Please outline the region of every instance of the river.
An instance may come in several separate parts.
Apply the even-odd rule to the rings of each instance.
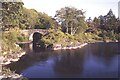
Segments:
[[[29,44],[25,44],[27,45],[25,48],[27,54],[21,57],[19,61],[12,63],[9,65],[7,66],[12,70],[19,74],[21,74],[26,77],[31,78],[116,78],[119,76],[120,72],[120,71],[118,68],[119,65],[120,67],[120,64],[118,63],[120,60],[118,57],[120,57],[120,43],[106,43],[101,42],[97,43],[90,43],[80,49],[72,50],[65,50],[51,51],[33,52],[33,50],[28,48]]]

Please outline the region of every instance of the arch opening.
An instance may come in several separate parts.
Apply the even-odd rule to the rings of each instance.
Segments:
[[[36,31],[33,35],[33,51],[36,52],[40,51],[45,50],[45,45],[43,41],[41,40],[43,35],[41,33],[37,32]]]

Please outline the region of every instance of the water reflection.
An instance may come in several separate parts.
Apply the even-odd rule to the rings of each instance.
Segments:
[[[76,49],[78,50],[67,50],[62,52],[61,55],[57,56],[57,58],[56,56],[54,61],[55,61],[54,69],[57,76],[57,73],[59,77],[64,77],[68,75],[70,78],[70,75],[72,75],[71,78],[72,77],[77,74],[80,74],[83,70],[84,66],[83,68],[84,60],[84,50],[80,49],[82,50]]]
[[[118,46],[119,48],[118,44],[108,43],[96,43],[96,45],[92,44],[89,45],[90,50],[91,50],[94,57],[96,61],[101,62],[104,62],[105,65],[108,66],[110,65],[112,60],[116,55],[117,54],[119,54],[119,51]],[[103,60],[104,60],[105,61],[103,61]]]
[[[7,65],[7,67],[10,67],[10,69],[17,72],[18,73],[23,74],[23,76],[31,78],[67,78],[74,78],[72,77],[79,78],[79,77],[86,78],[97,78],[95,77],[100,78],[98,77],[111,78],[118,77],[118,73],[120,73],[118,67],[118,56],[120,56],[120,43],[97,43],[95,44],[89,44],[86,46],[80,49],[72,50],[68,50],[50,51],[32,52],[28,50],[26,55],[22,56],[19,61]]]
[[[27,53],[27,54],[22,56],[19,60],[19,61],[11,63],[11,64],[5,66],[5,67],[9,67],[12,71],[16,71],[15,72],[20,74],[22,71],[30,67],[31,66],[32,66],[36,63],[40,62],[41,61],[46,61],[47,60],[49,56],[48,52],[41,52],[37,53]]]

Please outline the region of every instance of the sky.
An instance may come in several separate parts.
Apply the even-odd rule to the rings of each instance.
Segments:
[[[95,17],[97,17],[101,15],[106,15],[111,8],[116,17],[118,17],[118,3],[120,0],[22,0],[24,3],[24,7],[28,8],[29,9],[35,9],[39,12],[43,12],[49,15],[50,16],[54,17],[55,14],[57,10],[61,10],[60,9],[65,7],[68,6],[68,7],[71,6],[76,8],[80,10],[83,9],[83,11],[86,11],[85,15],[87,19],[88,18],[91,17],[93,19]]]

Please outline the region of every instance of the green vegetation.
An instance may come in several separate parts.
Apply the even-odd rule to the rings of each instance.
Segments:
[[[46,45],[47,46],[51,44],[62,44],[62,46],[66,46],[70,44],[72,41],[74,45],[75,43],[79,42],[81,43],[88,42],[95,42],[103,40],[102,39],[102,38],[95,34],[91,33],[81,33],[74,35],[74,36],[67,33],[63,33],[61,30],[57,30],[51,29],[49,30],[49,34],[45,36],[42,37],[42,40]]]
[[[3,8],[2,15],[3,13],[2,17],[3,16],[2,22],[3,20],[3,23],[4,27],[3,25],[2,30],[9,30],[11,28],[18,27],[16,26],[21,26],[22,25],[21,21],[23,17],[22,17],[23,3],[21,2],[2,2],[2,10]]]
[[[61,23],[62,31],[70,34],[73,35],[77,33],[83,32],[87,27],[86,22],[85,24],[85,19],[84,12],[81,10],[79,10],[73,7],[66,7],[64,8],[59,9],[61,10],[56,11],[55,19]]]
[[[85,19],[84,12],[81,11],[83,10],[76,10],[78,9],[71,7],[73,8],[69,7],[64,7],[66,8],[62,8],[56,12],[55,19],[60,22],[61,29],[54,30],[54,28],[47,36],[43,37],[43,41],[47,44],[54,44],[59,43],[57,44],[64,43],[66,45],[71,43],[69,42],[76,42],[74,43],[78,42],[82,43],[87,42],[93,42],[106,41],[104,42],[111,41],[120,41],[120,30],[119,32],[120,24],[119,25],[120,20],[116,18],[115,17],[115,16],[112,11],[112,10],[109,11],[107,15],[103,16],[99,16],[99,18],[95,17],[94,20],[92,20],[88,19],[85,23]],[[78,16],[80,17],[77,17]]]
[[[101,39],[98,35],[91,33],[81,33],[77,35],[75,35],[76,39],[80,42],[97,42],[101,41]]]
[[[55,21],[49,16],[48,15],[44,13],[38,12],[36,10],[32,9],[25,9],[27,8],[23,7],[24,3],[22,2],[2,2],[2,7],[3,11],[2,15],[3,13],[2,17],[3,15],[3,21],[2,19],[3,23],[4,26],[2,28],[3,31],[9,30],[11,28],[19,27],[21,29],[37,29],[35,28],[40,29],[44,29],[53,28],[54,26]]]
[[[87,21],[87,23],[89,27],[89,29],[91,29],[91,31],[89,30],[88,32],[92,32],[93,33],[96,29],[97,34],[95,33],[93,34],[95,34],[102,38],[102,41],[106,41],[104,42],[109,41],[120,41],[120,35],[119,37],[120,33],[120,20],[117,18],[116,18],[111,9],[110,10],[107,14],[107,15],[102,16],[101,14],[98,18],[96,16],[93,21],[89,18]]]
[[[2,33],[2,52],[4,56],[4,52],[9,52],[7,54],[13,53],[15,52],[19,52],[21,50],[20,47],[19,48],[16,44],[16,42],[28,41],[28,38],[27,37],[20,34],[20,29],[16,28],[12,29],[9,30],[11,31],[6,31]],[[6,55],[6,54],[5,54],[5,55]]]
[[[77,40],[75,40],[75,37],[67,33],[63,33],[61,30],[57,30],[51,29],[49,31],[50,33],[42,38],[43,41],[45,42],[46,46],[52,44],[61,44],[63,45],[61,46],[65,46],[71,42],[77,42]],[[65,44],[62,44],[63,42]]]
[[[71,42],[88,42],[105,41],[107,40],[112,41],[119,41],[120,39],[120,20],[116,18],[111,9],[110,10],[107,14],[108,15],[102,16],[102,15],[97,18],[96,16],[94,19],[95,20],[88,19],[86,23],[85,19],[84,12],[73,7],[67,7],[61,8],[61,9],[56,11],[55,17],[53,18],[44,13],[38,12],[36,10],[32,9],[28,9],[22,6],[25,4],[21,2],[15,3],[17,2],[3,2],[2,4],[3,12],[4,16],[3,14],[3,36],[2,35],[3,43],[3,47],[2,45],[3,51],[9,50],[8,51],[12,49],[12,50],[16,50],[15,44],[18,40],[19,42],[26,41],[29,39],[25,36],[20,34],[20,30],[23,29],[49,29],[49,31],[50,33],[42,38],[42,39],[45,43],[46,44],[58,44],[63,43],[68,44]],[[19,30],[16,30],[17,29]]]
[[[45,29],[52,28],[54,25],[54,20],[52,20],[52,18],[48,16],[48,15],[44,13],[38,12],[37,11],[33,9],[29,9],[23,8],[23,13],[22,13],[24,18],[22,19],[24,27],[22,28],[25,29]]]
[[[44,45],[55,44],[60,44],[64,43],[64,46],[72,42],[74,43],[78,42],[82,43],[87,42],[108,41],[120,41],[120,20],[116,18],[111,9],[110,10],[107,14],[108,15],[102,16],[102,15],[97,18],[96,16],[93,21],[89,18],[86,22],[85,20],[85,16],[83,11],[75,8],[73,7],[67,7],[61,8],[61,9],[56,11],[55,17],[53,18],[44,13],[38,12],[36,10],[32,9],[28,9],[22,6],[25,4],[21,2],[16,3],[14,2],[4,2],[2,3],[3,13],[3,25],[2,29],[3,31],[2,40],[3,38],[2,48],[3,52],[8,51],[18,51],[17,47],[16,46],[16,42],[21,42],[28,41],[28,37],[24,35],[20,34],[20,30],[25,29],[47,29],[49,30],[49,34],[46,34],[48,35],[42,37],[42,41],[46,44]]]

